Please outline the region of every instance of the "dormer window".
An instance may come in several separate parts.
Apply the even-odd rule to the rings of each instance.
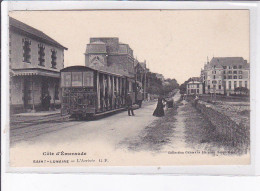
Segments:
[[[28,39],[24,38],[23,41],[23,62],[31,63],[31,50],[30,45],[31,47],[31,41]]]
[[[52,66],[51,67],[55,69],[57,68],[57,51],[53,49],[51,51],[51,64]]]
[[[44,53],[45,49],[45,48],[43,44],[38,44],[38,57],[39,55],[38,59],[39,63],[40,66],[44,66],[45,64],[45,51]]]

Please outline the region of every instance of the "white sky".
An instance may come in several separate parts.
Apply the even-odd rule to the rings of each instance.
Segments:
[[[213,55],[216,57],[235,56],[239,56],[243,57],[249,61],[249,10],[166,10],[162,11],[156,10],[121,11],[22,11],[10,12],[10,16],[42,31],[69,49],[65,53],[65,66],[78,65],[84,65],[84,53],[90,37],[119,37],[120,42],[127,43],[134,51],[134,55],[140,61],[146,60],[151,71],[163,74],[167,78],[175,78],[181,84],[190,77],[200,76],[200,70],[206,61],[208,55],[211,60]]]

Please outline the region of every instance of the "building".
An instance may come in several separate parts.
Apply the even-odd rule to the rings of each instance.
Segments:
[[[90,38],[90,42],[87,46],[85,54],[85,65],[92,68],[102,70],[110,71],[123,74],[123,75],[128,77],[126,87],[127,91],[131,93],[133,101],[135,102],[136,95],[135,76],[135,69],[134,64],[135,60],[133,55],[133,51],[128,44],[123,43],[119,42],[119,38],[115,37],[98,37],[96,38]]]
[[[60,104],[60,71],[64,66],[64,50],[68,49],[53,39],[42,32],[28,25],[10,17],[9,22],[10,29],[9,32],[9,55],[10,77],[10,105],[12,113],[16,113],[26,111],[42,110],[42,99],[44,95],[49,94],[51,97],[51,104]]]
[[[203,94],[203,83],[201,82],[199,77],[194,77],[196,78],[192,78],[191,81],[188,82],[186,86],[186,91],[187,95],[198,95]]]
[[[250,89],[250,66],[248,62],[241,57],[213,57],[209,63],[209,61],[204,65],[204,69],[201,70],[201,77],[203,81],[203,93],[207,93],[206,94],[210,93],[223,94],[228,95],[233,94],[236,92],[234,90],[238,87],[244,87],[248,89]]]

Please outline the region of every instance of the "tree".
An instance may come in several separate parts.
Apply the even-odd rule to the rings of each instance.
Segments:
[[[162,82],[161,79],[157,78],[155,73],[149,72],[148,71],[147,76],[149,82],[149,86],[147,88],[147,92],[151,94],[157,94],[157,95],[161,94],[166,95],[173,91],[175,89],[179,88],[179,85],[175,79],[171,79],[169,78]]]

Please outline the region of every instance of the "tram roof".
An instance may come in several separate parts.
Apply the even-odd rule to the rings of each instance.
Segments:
[[[113,69],[108,67],[95,67],[85,66],[77,65],[75,66],[70,66],[65,68],[61,70],[61,72],[78,71],[85,71],[90,69],[91,70],[97,71],[101,73],[113,75],[118,76],[123,76],[130,77],[126,72],[118,70],[119,71],[113,71]]]

